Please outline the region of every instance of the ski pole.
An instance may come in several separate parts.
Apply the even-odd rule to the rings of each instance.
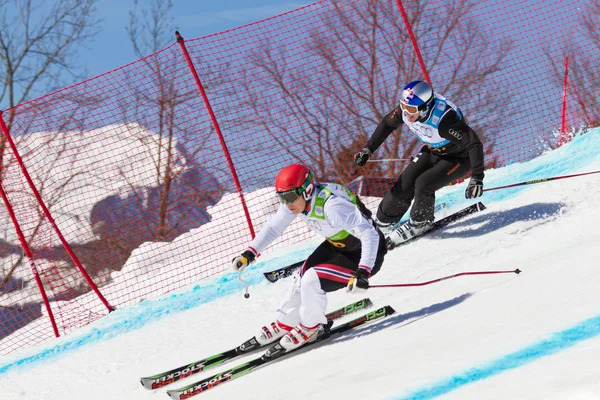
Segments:
[[[249,292],[249,286],[247,282],[242,277],[241,272],[242,271],[238,272],[238,280],[244,284],[245,286],[245,291],[244,298],[248,299],[250,297]]]
[[[562,176],[558,176],[533,180],[508,185],[497,187],[485,189],[483,190],[484,192],[501,189],[509,188],[513,187],[526,185],[539,183],[546,182],[554,180],[563,179],[581,176],[600,173],[600,169],[599,171],[595,171],[591,172],[575,174]]]
[[[461,276],[468,275],[475,275],[494,274],[511,273],[520,274],[522,270],[516,269],[514,270],[486,271],[476,272],[463,272],[448,276],[440,278],[425,282],[418,283],[396,284],[372,285],[369,286],[369,288],[375,288],[398,287],[405,287],[422,286]]]
[[[369,162],[387,162],[404,161],[408,161],[412,160],[409,158],[387,158],[385,159],[371,159],[366,161]]]

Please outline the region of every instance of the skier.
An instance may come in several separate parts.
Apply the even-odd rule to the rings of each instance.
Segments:
[[[376,228],[369,211],[355,194],[338,184],[316,182],[309,168],[301,164],[292,164],[282,169],[277,176],[275,184],[280,204],[278,211],[268,220],[246,250],[232,260],[233,271],[241,272],[298,217],[312,229],[326,238],[305,261],[291,288],[276,311],[276,321],[262,328],[256,338],[261,345],[272,343],[279,339],[282,346],[287,352],[315,339],[326,323],[327,293],[346,287],[347,292],[360,293],[369,287],[368,278],[379,271],[387,251],[383,234]]]
[[[364,148],[354,155],[355,165],[363,166],[389,135],[403,123],[425,144],[404,170],[394,185],[384,196],[378,207],[375,219],[376,224],[389,238],[393,245],[397,245],[424,233],[430,229],[434,219],[435,192],[451,182],[464,176],[471,170],[472,175],[465,192],[466,199],[477,198],[483,194],[484,165],[484,156],[483,145],[474,131],[467,124],[459,108],[440,94],[434,92],[427,82],[417,80],[410,83],[403,89],[400,105],[385,116],[379,123]],[[409,208],[414,198],[409,220],[393,229]]]

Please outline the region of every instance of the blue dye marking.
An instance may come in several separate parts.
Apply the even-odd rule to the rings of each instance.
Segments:
[[[407,395],[393,398],[397,400],[420,400],[431,399],[448,393],[465,385],[485,379],[509,370],[517,368],[535,361],[540,358],[554,354],[567,349],[583,341],[600,335],[600,315],[580,323],[569,329],[552,334],[549,338],[518,351],[504,356],[481,367],[475,367],[461,373],[442,380],[425,388],[418,389]]]
[[[213,301],[219,298],[238,293],[241,297],[244,288],[236,273],[228,273],[219,277],[204,280],[190,290],[182,293],[172,294],[156,300],[144,300],[135,306],[118,310],[97,321],[90,330],[73,338],[67,337],[56,339],[58,342],[31,355],[22,357],[15,360],[0,364],[0,376],[12,370],[17,367],[31,364],[44,360],[49,360],[92,343],[110,339],[125,333],[139,329],[166,316],[178,313]],[[258,262],[244,272],[244,278],[251,286],[267,282],[262,273],[305,259],[314,249],[308,248],[295,251],[284,257],[274,258],[261,263]]]
[[[97,322],[85,333],[59,339],[55,344],[26,356],[0,364],[0,376],[17,367],[51,359],[84,346],[114,337],[143,327],[166,316],[190,309],[228,295],[239,293],[243,290],[241,283],[237,280],[237,274],[227,274],[222,277],[207,279],[187,292],[175,294],[156,300],[146,300],[135,306],[114,312]],[[600,129],[597,128],[575,138],[568,144],[525,163],[515,163],[506,167],[486,172],[485,187],[495,187],[522,181],[537,179],[580,171],[597,160],[600,146]],[[308,248],[291,253],[287,256],[274,259],[261,263],[244,272],[244,279],[251,285],[265,282],[262,273],[304,259],[312,252],[313,248]],[[438,199],[450,209],[464,206],[464,188],[449,187],[441,190]],[[501,202],[515,197],[530,186],[485,193],[482,199],[486,204]],[[461,376],[449,383],[452,389],[471,381],[463,381],[466,377]],[[549,348],[554,352],[560,350],[554,345],[542,351],[534,349],[526,350],[540,352],[540,356],[548,354]],[[468,379],[482,379],[490,375],[490,371],[485,374],[469,374]],[[418,397],[408,398],[431,398],[429,390],[417,392]],[[446,392],[437,388],[438,392],[434,397]],[[510,359],[513,366],[520,359]],[[507,368],[508,362],[503,369],[498,369],[497,373]]]

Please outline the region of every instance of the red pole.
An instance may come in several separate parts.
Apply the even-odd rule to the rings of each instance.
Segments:
[[[588,175],[600,173],[600,171],[594,171],[592,172],[582,173],[562,176],[558,176],[533,180],[529,181],[512,184],[493,188],[484,189],[484,192],[495,190],[508,188],[526,185],[539,183],[551,181],[556,180]]]
[[[252,238],[254,238],[255,234],[249,212],[246,204],[241,185],[238,178],[235,168],[215,115],[209,101],[190,56],[185,45],[185,41],[178,31],[176,31],[177,42],[179,43],[185,58],[199,90],[206,108],[210,116],[212,124],[218,136],[226,159],[233,177],[242,205],[247,221]]]
[[[34,278],[37,284],[49,317],[55,336],[56,337],[60,336],[57,325],[44,288],[34,261],[32,253],[25,239],[15,215],[12,207],[1,183],[0,184],[0,194],[15,228],[18,237],[21,245],[29,261]]]
[[[3,132],[6,139],[20,168],[23,175],[46,217],[58,236],[66,251],[89,285],[109,311],[109,312],[114,311],[114,307],[111,306],[99,290],[72,250],[69,244],[64,237],[61,232],[51,214],[47,208],[40,194],[32,180],[12,139],[12,138],[4,121],[0,116],[0,128]]]
[[[559,146],[563,145],[567,140],[567,92],[568,70],[569,59],[568,56],[565,59],[565,66],[563,86],[562,112],[561,115],[561,125],[559,141]]]
[[[420,283],[400,284],[371,285],[370,284],[369,288],[375,288],[398,287],[409,287],[429,285],[430,284],[435,283],[452,278],[468,275],[477,275],[498,274],[511,273],[520,274],[522,270],[517,269],[513,270],[490,271],[472,272],[463,272],[448,276],[425,282]]]
[[[414,50],[416,54],[424,77],[428,84],[433,87],[431,80],[423,59],[415,36],[413,33],[411,25],[407,14],[404,8],[401,0],[395,0],[402,16],[402,18],[408,32]]]

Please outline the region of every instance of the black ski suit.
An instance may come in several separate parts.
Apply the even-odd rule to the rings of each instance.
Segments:
[[[415,221],[434,221],[435,192],[455,180],[464,176],[471,170],[472,177],[481,181],[484,177],[484,155],[483,146],[477,135],[467,124],[458,108],[442,96],[435,93],[435,100],[428,114],[413,123],[404,120],[400,106],[393,110],[382,119],[368,141],[366,147],[374,153],[390,134],[404,123],[414,132],[425,145],[404,170],[394,185],[385,195],[378,207],[377,217],[382,223],[398,222],[407,211],[414,198],[414,202],[410,216]]]

